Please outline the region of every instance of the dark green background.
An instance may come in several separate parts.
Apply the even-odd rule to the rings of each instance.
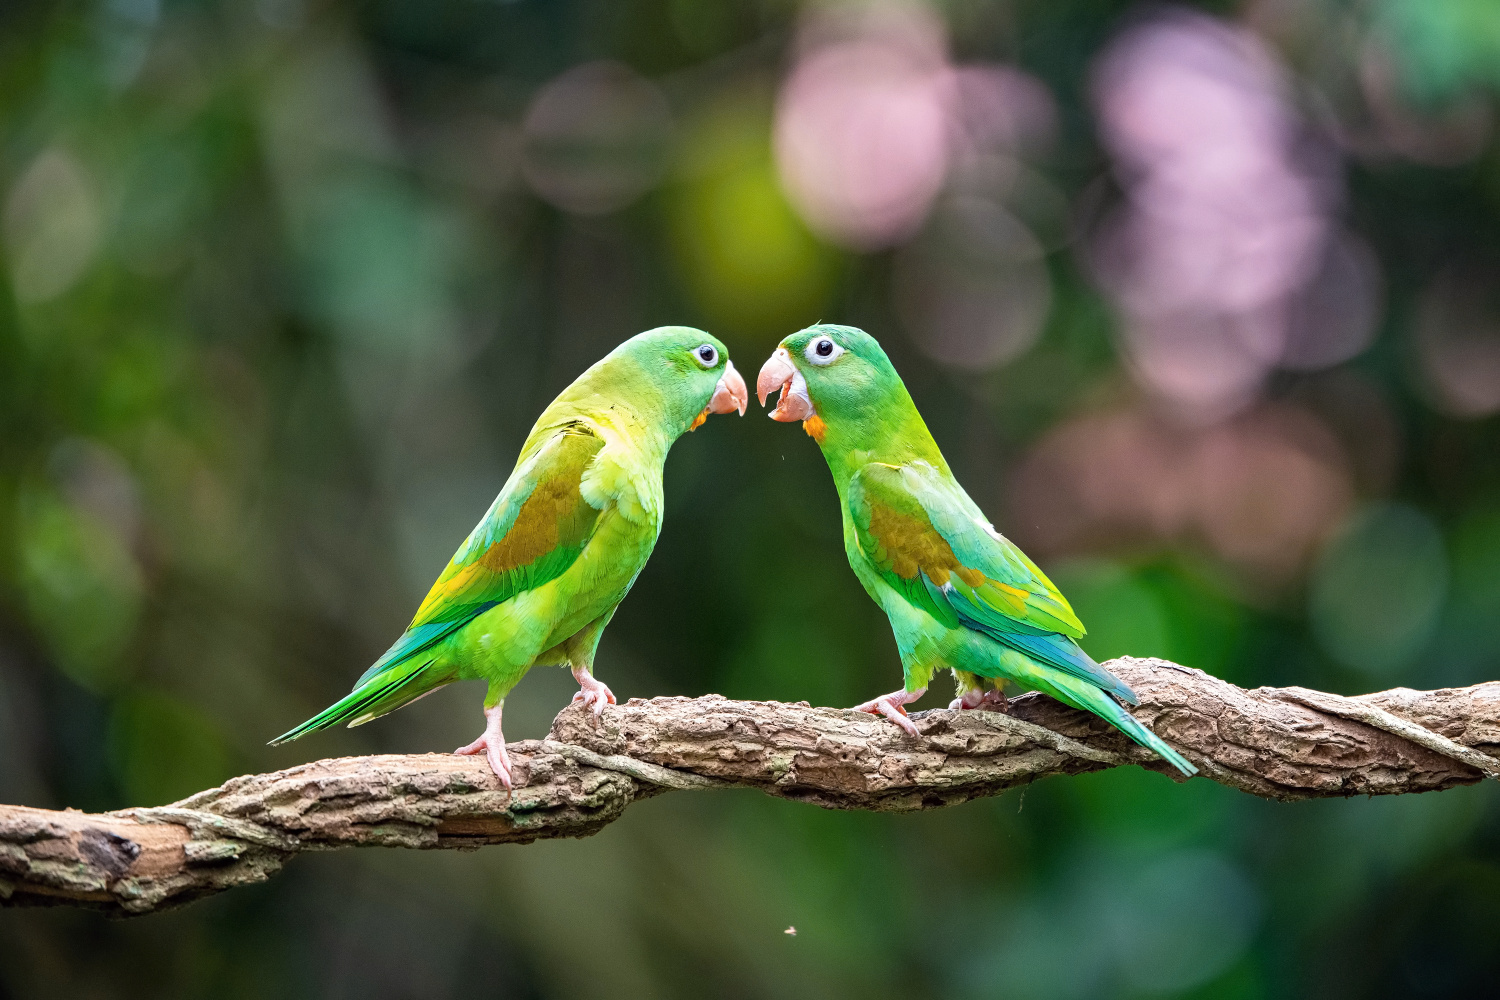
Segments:
[[[781,335],[818,318],[864,326],[884,341],[963,483],[1074,597],[1096,655],[1165,655],[1244,685],[1297,684],[1339,692],[1476,683],[1496,676],[1500,638],[1500,421],[1436,404],[1416,359],[1420,303],[1449,272],[1484,294],[1500,274],[1500,149],[1488,138],[1453,164],[1422,156],[1423,131],[1401,152],[1346,154],[1340,216],[1372,246],[1385,282],[1376,343],[1332,372],[1273,374],[1261,402],[1324,414],[1348,454],[1382,441],[1381,474],[1356,475],[1333,542],[1273,581],[1256,576],[1194,535],[1108,530],[1056,547],[1015,520],[1021,467],[1054,429],[1095,410],[1141,405],[1118,356],[1115,315],[1067,237],[1046,255],[1053,307],[1038,344],[996,370],[958,371],[930,362],[891,307],[892,253],[845,253],[812,237],[778,194],[770,149],[773,95],[791,63],[797,5],[676,0],[428,0],[424,2],[110,0],[102,3],[10,3],[0,15],[0,188],[9,192],[0,296],[0,801],[91,810],[164,803],[235,775],[346,753],[446,750],[477,734],[481,689],[459,684],[371,726],[269,749],[266,741],[335,699],[400,630],[436,572],[497,491],[534,416],[587,365],[632,332],[668,322],[712,328],[750,379]],[[270,883],[127,923],[64,910],[0,912],[0,997],[1102,997],[1478,996],[1500,976],[1500,797],[1490,785],[1410,798],[1282,804],[1125,768],[918,816],[839,815],[739,791],[671,795],[640,804],[595,838],[461,854],[366,851],[301,857]],[[743,420],[718,418],[677,445],[667,468],[668,521],[656,553],[603,640],[598,672],[621,697],[708,693],[848,705],[899,685],[889,629],[846,568],[832,483],[811,442],[755,410]],[[1460,106],[1487,136],[1500,79],[1500,15],[1487,0],[1272,1],[1207,9],[1256,28],[1294,76],[1306,120],[1336,133],[1369,47],[1385,45],[1415,121],[1442,122]],[[666,94],[671,129],[619,154],[659,180],[622,210],[579,216],[539,199],[521,167],[523,118],[537,89],[578,63],[622,60]],[[1111,172],[1086,92],[1093,56],[1143,10],[1092,0],[943,3],[956,59],[1006,61],[1042,79],[1060,106],[1058,137],[1034,168],[1080,214]],[[1378,614],[1338,588],[1400,578],[1435,609],[1407,650],[1368,670],[1329,642],[1317,608]],[[510,739],[539,737],[574,688],[562,670],[529,676],[506,705]],[[765,273],[725,277],[706,248],[755,235],[770,249]]]

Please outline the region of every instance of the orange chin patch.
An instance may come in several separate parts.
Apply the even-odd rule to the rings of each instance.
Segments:
[[[822,445],[826,432],[826,424],[820,416],[815,414],[801,423],[804,431],[818,443]]]
[[[705,423],[709,414],[709,410],[706,406],[695,418],[688,429],[688,433],[694,431],[704,423]]]

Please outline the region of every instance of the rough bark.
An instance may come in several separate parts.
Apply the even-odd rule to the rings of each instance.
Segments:
[[[736,702],[721,697],[634,699],[596,718],[575,707],[558,714],[547,740],[511,743],[517,788],[507,795],[480,758],[435,754],[331,759],[268,774],[239,777],[170,806],[96,814],[0,805],[0,899],[10,905],[83,905],[121,914],[145,913],[269,877],[298,852],[356,846],[472,849],[483,845],[591,835],[613,820],[633,801],[667,790],[743,786],[829,808],[903,811],[938,807],[1004,791],[1048,775],[1078,773],[1131,763],[1178,777],[1166,764],[1098,719],[1037,694],[1012,700],[1010,712],[932,710],[912,715],[923,735],[914,740],[884,720],[858,712],[771,702]],[[1203,777],[1264,797],[1282,799],[1436,791],[1500,774],[1500,682],[1427,692],[1400,689],[1353,698],[1296,688],[1245,690],[1197,671],[1161,661],[1125,658],[1108,665],[1142,696],[1134,715],[1201,767]]]

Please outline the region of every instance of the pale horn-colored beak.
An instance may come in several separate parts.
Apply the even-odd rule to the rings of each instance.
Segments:
[[[713,413],[729,413],[737,410],[742,417],[745,413],[748,405],[748,390],[745,382],[731,361],[726,361],[726,368],[717,385],[708,405],[708,412]]]
[[[783,422],[803,421],[815,415],[815,410],[808,394],[805,379],[792,362],[787,350],[783,347],[776,350],[763,366],[757,379],[757,391],[760,402],[764,405],[770,393],[781,390],[781,395],[777,405],[769,415],[772,419]]]

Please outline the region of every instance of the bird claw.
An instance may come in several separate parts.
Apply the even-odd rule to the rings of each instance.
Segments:
[[[967,710],[986,709],[1009,714],[1009,704],[1008,699],[1002,691],[993,689],[981,691],[977,689],[971,689],[952,701],[948,707],[952,710]]]
[[[904,710],[904,703],[909,700],[916,700],[923,692],[910,693],[904,692],[897,692],[885,695],[854,707],[855,710],[883,716],[896,724],[911,736],[920,737],[920,732]]]
[[[457,755],[484,755],[489,766],[509,793],[513,789],[512,768],[504,742],[490,743],[487,736],[482,736],[476,740],[453,751]]]
[[[585,668],[574,669],[574,675],[580,685],[580,690],[574,694],[571,704],[582,704],[597,716],[601,715],[606,704],[612,705],[617,703],[615,697],[609,687],[596,679]]]
[[[502,709],[498,705],[485,710],[487,722],[485,732],[478,738],[472,742],[455,750],[455,755],[484,755],[489,766],[509,794],[513,789],[512,769],[500,723]]]

